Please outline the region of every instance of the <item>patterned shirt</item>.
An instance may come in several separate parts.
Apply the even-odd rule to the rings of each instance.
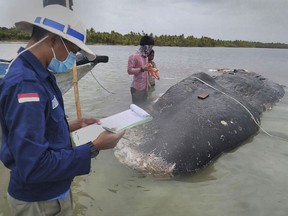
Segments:
[[[133,54],[129,56],[128,62],[128,66],[127,71],[129,75],[134,75],[133,80],[131,86],[132,87],[139,91],[143,91],[144,90],[148,91],[149,87],[150,87],[149,80],[149,76],[148,71],[141,72],[141,68],[143,68],[148,62],[148,58],[146,57],[138,50]]]

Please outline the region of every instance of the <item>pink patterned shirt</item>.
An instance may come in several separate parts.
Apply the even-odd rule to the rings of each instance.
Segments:
[[[143,91],[144,90],[148,91],[148,90],[150,86],[149,82],[149,78],[148,71],[141,72],[141,67],[144,67],[148,62],[148,58],[142,55],[142,53],[138,50],[137,52],[129,56],[128,62],[128,66],[127,71],[129,75],[134,75],[133,80],[131,86],[132,87],[139,91]]]

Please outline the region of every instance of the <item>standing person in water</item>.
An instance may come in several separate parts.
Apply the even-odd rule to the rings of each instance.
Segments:
[[[7,199],[13,216],[60,215],[71,216],[73,212],[73,204],[70,187],[74,177],[90,173],[92,158],[97,156],[100,150],[114,148],[124,133],[115,134],[105,131],[100,134],[96,139],[76,147],[72,147],[70,132],[94,123],[100,124],[99,120],[94,118],[83,118],[68,122],[66,118],[63,98],[55,77],[51,71],[61,73],[71,69],[75,63],[76,53],[80,52],[90,60],[95,59],[95,54],[85,45],[86,39],[86,29],[82,22],[74,12],[65,7],[58,5],[49,5],[37,13],[33,20],[26,20],[15,23],[16,28],[32,34],[27,46],[19,49],[17,56],[10,65],[7,73],[0,84],[0,119],[2,130],[2,145],[0,151],[0,159],[10,171],[10,179],[8,187]]]
[[[140,106],[147,100],[148,95],[148,91],[150,87],[149,76],[148,56],[152,49],[154,45],[154,40],[151,36],[145,35],[141,37],[139,49],[134,53],[129,56],[128,62],[128,66],[127,71],[129,75],[133,75],[133,80],[130,88],[132,99],[132,103],[133,103]]]
[[[149,72],[149,78],[150,86],[153,87],[155,86],[155,79],[160,79],[158,71],[158,69],[155,62],[154,63],[155,50],[154,52],[153,48],[148,56],[148,63],[150,64],[149,67],[150,67]]]

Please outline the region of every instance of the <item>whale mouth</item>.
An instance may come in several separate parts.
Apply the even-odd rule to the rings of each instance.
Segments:
[[[140,151],[138,147],[141,143],[142,137],[143,139],[143,134],[138,130],[129,129],[124,135],[125,137],[121,139],[115,148],[114,154],[121,163],[126,165],[142,174],[152,176],[154,177],[167,178],[173,177],[173,171],[176,164],[169,163],[163,159],[152,152],[148,154]]]

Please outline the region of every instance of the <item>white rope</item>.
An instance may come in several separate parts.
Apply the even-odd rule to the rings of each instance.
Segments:
[[[275,136],[269,133],[263,128],[260,125],[260,124],[249,110],[248,108],[239,101],[231,96],[220,90],[209,84],[197,77],[194,76],[192,77],[198,80],[209,87],[223,94],[229,98],[233,100],[237,103],[241,105],[250,115],[252,119],[259,128],[267,135],[271,137],[280,139],[284,141],[288,142],[288,139],[283,138],[281,137]]]
[[[95,80],[100,86],[101,87],[106,91],[111,94],[115,94],[115,93],[110,91],[103,86],[97,79],[91,70],[90,71],[90,72]]]
[[[48,37],[48,35],[46,36],[31,46],[23,50],[12,60],[8,66],[8,67],[6,71],[5,75],[7,74],[11,66],[18,57],[22,54],[28,50],[32,49],[34,47],[43,41]]]

